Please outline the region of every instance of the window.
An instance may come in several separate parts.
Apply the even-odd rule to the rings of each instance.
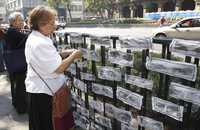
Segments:
[[[193,27],[200,27],[200,19],[194,19],[193,22]]]
[[[78,12],[82,11],[82,6],[80,5],[71,5],[71,11]]]
[[[193,23],[192,19],[187,19],[189,20],[182,21],[182,24],[181,22],[180,27],[184,28],[187,27],[192,27],[192,21]]]
[[[82,11],[82,6],[80,4],[78,7],[78,11]]]

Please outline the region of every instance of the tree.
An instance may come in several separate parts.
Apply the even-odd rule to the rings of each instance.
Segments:
[[[69,13],[70,19],[72,19],[71,10],[70,6],[71,8],[71,0],[47,0],[48,4],[52,7],[58,10],[60,5],[63,4],[64,4],[66,9],[67,9]]]
[[[101,16],[102,17],[103,17],[102,6],[103,2],[102,4],[102,0],[85,0],[86,9],[90,12],[94,12],[92,13],[97,14],[99,13]]]
[[[71,0],[62,0],[64,3],[66,8],[67,8],[70,18],[70,20],[72,20],[71,9]]]
[[[59,7],[59,3],[63,2],[61,1],[63,0],[47,0],[48,4],[52,7],[56,9],[60,8]]]
[[[116,9],[116,0],[85,0],[86,4],[86,9],[96,14],[97,14],[99,13],[103,19],[103,15],[104,13],[106,9],[108,13],[108,17],[111,18],[113,18],[113,14]]]
[[[103,18],[103,15],[105,11],[105,9],[108,13],[108,18],[113,18],[114,12],[119,12],[123,10],[119,9],[125,7],[125,9],[128,11],[123,12],[127,15],[125,16],[130,16],[130,12],[129,10],[131,9],[126,9],[126,7],[128,7],[133,8],[137,7],[138,3],[140,3],[145,0],[85,0],[86,9],[91,12],[96,13],[94,14],[98,14],[99,13]]]
[[[141,3],[145,1],[143,0],[117,0],[119,1],[118,6],[119,4],[122,10],[120,10],[124,17],[130,17],[130,8],[132,10],[134,14],[132,15],[135,16],[140,16],[138,10],[141,10]]]
[[[117,6],[116,0],[105,0],[107,5],[106,7],[105,7],[108,12],[108,18],[113,18],[114,13],[118,8],[118,4]]]
[[[119,3],[118,3],[120,6],[120,12],[122,16],[122,17],[127,18],[129,18],[131,13],[130,12],[130,8],[131,0],[119,0]]]

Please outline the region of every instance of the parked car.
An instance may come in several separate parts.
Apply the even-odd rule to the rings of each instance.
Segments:
[[[185,18],[181,20],[176,23],[169,26],[160,27],[156,29],[153,33],[153,37],[162,38],[178,38],[185,39],[196,40],[200,40],[200,17],[187,17],[189,18]]]

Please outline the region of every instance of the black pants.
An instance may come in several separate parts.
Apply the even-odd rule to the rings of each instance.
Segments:
[[[11,89],[12,103],[13,105],[16,109],[18,113],[25,113],[27,110],[27,95],[25,87],[25,84],[26,72],[16,72],[18,73],[13,73],[9,74],[9,76],[11,84]]]
[[[0,59],[0,72],[4,72],[5,70],[4,64],[3,61]],[[1,58],[1,57],[0,57]]]
[[[29,93],[29,130],[53,130],[52,117],[52,96],[50,96],[46,94],[37,94]]]

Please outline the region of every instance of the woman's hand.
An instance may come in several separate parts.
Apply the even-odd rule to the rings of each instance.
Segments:
[[[80,50],[74,50],[71,55],[70,55],[62,61],[61,65],[54,71],[57,73],[62,73],[69,67],[72,62],[74,62],[74,60],[79,59],[80,59],[82,55]]]
[[[64,49],[62,50],[61,50],[60,54],[62,58],[65,58],[72,54],[76,49]]]
[[[64,52],[65,54],[65,52],[69,54],[71,54],[78,49],[65,49],[61,51]]]
[[[75,52],[74,50],[72,54],[74,58],[75,59],[80,59],[82,56],[82,54],[80,50],[75,50]]]
[[[63,73],[70,65],[75,59],[80,59],[82,55],[80,50],[74,50],[71,55],[70,54],[67,58],[63,59],[63,60],[61,64],[55,71],[55,73]]]

